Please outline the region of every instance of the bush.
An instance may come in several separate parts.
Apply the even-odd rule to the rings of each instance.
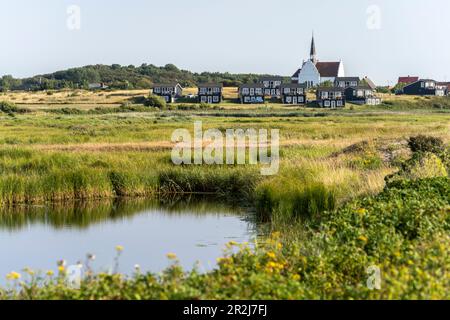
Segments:
[[[17,113],[26,113],[30,111],[27,109],[17,107],[14,103],[9,102],[5,101],[1,101],[0,104],[0,112],[3,112],[11,115]]]
[[[408,180],[415,180],[427,178],[442,177],[447,177],[448,175],[446,168],[442,160],[438,156],[433,153],[429,152],[416,152],[411,159],[403,163],[401,168],[399,172],[386,178],[386,181],[390,182],[395,181],[407,179]]]
[[[158,108],[161,109],[165,109],[167,105],[166,101],[161,97],[153,95],[149,95],[144,104],[145,106]]]
[[[410,148],[413,152],[429,152],[437,154],[442,153],[445,149],[444,143],[443,143],[442,139],[436,137],[421,135],[419,135],[414,137],[410,137],[408,144]]]

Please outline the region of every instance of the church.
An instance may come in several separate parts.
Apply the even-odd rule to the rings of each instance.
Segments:
[[[305,84],[309,87],[317,86],[325,82],[329,81],[333,83],[337,77],[345,77],[345,73],[344,66],[342,60],[338,62],[321,62],[317,60],[317,57],[314,36],[313,34],[311,45],[310,55],[310,59],[304,62],[300,69],[298,69],[292,77],[292,83],[296,83]]]

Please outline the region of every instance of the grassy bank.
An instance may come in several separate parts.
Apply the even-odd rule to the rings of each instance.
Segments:
[[[9,299],[231,299],[448,299],[450,257],[448,248],[450,244],[449,229],[450,181],[447,177],[412,181],[401,181],[390,184],[381,194],[351,202],[335,212],[329,211],[320,216],[320,220],[314,219],[303,230],[301,238],[290,237],[288,242],[281,233],[274,233],[267,242],[258,245],[253,249],[242,244],[238,253],[233,253],[234,242],[229,244],[230,251],[221,258],[216,269],[203,275],[196,271],[184,272],[178,264],[174,255],[168,256],[174,263],[160,275],[137,273],[129,278],[121,275],[91,274],[82,283],[80,289],[73,289],[64,284],[64,268],[60,268],[59,275],[47,275],[39,276],[28,270],[32,282],[22,282],[21,274],[13,273],[8,276],[16,285],[15,289],[0,290],[0,298]],[[381,282],[379,290],[371,290],[367,285],[370,267],[380,269]]]

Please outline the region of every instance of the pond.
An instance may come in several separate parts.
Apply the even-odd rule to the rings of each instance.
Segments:
[[[256,229],[251,213],[203,199],[196,199],[192,201],[177,201],[163,204],[158,201],[145,200],[77,203],[61,206],[26,206],[0,211],[0,285],[5,283],[5,275],[13,270],[19,272],[26,267],[38,271],[57,270],[56,261],[63,259],[70,265],[85,260],[88,253],[96,255],[92,266],[95,271],[113,270],[117,244],[124,247],[124,251],[120,254],[118,271],[127,274],[133,273],[136,264],[144,271],[158,272],[169,266],[168,253],[176,253],[184,268],[191,269],[199,261],[198,270],[205,271],[212,269],[216,264],[216,259],[220,257],[226,244],[231,241],[241,242],[252,242],[256,235]]]

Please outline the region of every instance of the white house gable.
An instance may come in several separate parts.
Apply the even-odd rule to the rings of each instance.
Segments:
[[[309,87],[319,85],[321,80],[321,78],[319,72],[314,63],[310,60],[309,60],[305,62],[304,63],[300,71],[298,78],[298,83],[302,84],[306,83]]]

